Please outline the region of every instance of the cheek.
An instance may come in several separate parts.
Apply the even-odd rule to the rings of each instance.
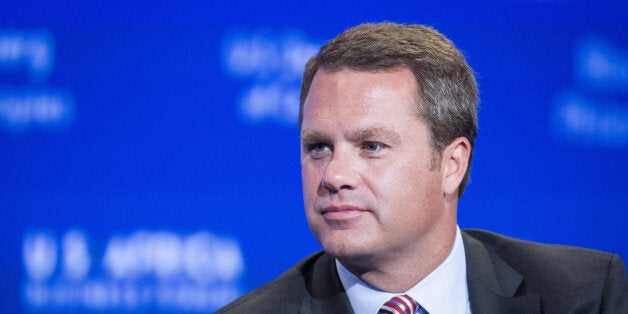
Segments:
[[[320,185],[321,177],[317,169],[311,165],[307,165],[303,164],[302,167],[302,179],[303,199],[308,210],[313,201],[316,197],[318,189]]]
[[[419,165],[395,163],[390,162],[383,166],[369,168],[369,183],[373,191],[383,196],[405,195],[409,192],[410,193],[420,187],[421,182],[422,172],[417,169]]]
[[[435,199],[437,200],[441,189],[438,172],[432,172],[427,169],[427,165],[420,164],[417,164],[406,167],[396,167],[390,168],[386,171],[372,176],[371,185],[375,193],[379,195],[381,200],[386,202],[397,208],[399,207],[406,208],[408,212],[414,212],[421,211],[422,208],[429,208]],[[406,210],[401,211],[406,212]]]
[[[302,168],[302,182],[304,191],[311,190],[311,188],[314,184],[318,184],[318,181],[320,181],[320,178],[315,168],[311,166],[307,165],[303,165]]]

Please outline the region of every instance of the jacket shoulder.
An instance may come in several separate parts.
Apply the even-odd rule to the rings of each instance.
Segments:
[[[515,268],[524,270],[529,267],[535,270],[542,270],[547,267],[554,271],[558,268],[564,268],[570,276],[575,270],[581,267],[592,271],[599,267],[604,273],[614,260],[618,261],[622,260],[617,255],[605,252],[584,248],[572,246],[540,243],[522,240],[509,237],[488,231],[476,229],[465,229],[464,233],[483,243],[488,250],[497,255],[512,266],[520,266]]]
[[[521,240],[482,230],[472,229],[465,229],[465,234],[481,242],[491,254],[498,257],[519,273],[524,279],[524,283],[519,289],[518,294],[536,293],[540,295],[547,305],[556,303],[573,304],[588,304],[601,310],[612,309],[620,304],[623,309],[628,301],[628,286],[624,262],[618,255],[595,250],[571,246],[539,243]]]
[[[322,252],[317,252],[300,261],[285,272],[275,279],[252,291],[244,295],[214,313],[256,313],[277,312],[294,313],[298,312],[307,293],[310,278],[314,270],[315,265],[320,259],[331,258]]]

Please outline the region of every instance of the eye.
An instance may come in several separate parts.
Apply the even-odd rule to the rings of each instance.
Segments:
[[[329,145],[322,143],[314,143],[312,144],[307,146],[307,148],[310,154],[313,158],[320,158],[331,151],[331,149]]]
[[[322,152],[330,149],[329,148],[327,145],[323,144],[315,144],[311,146],[310,150],[316,152]]]
[[[376,152],[380,151],[385,148],[386,148],[386,145],[383,144],[378,142],[365,142],[363,145],[363,149],[370,152]]]

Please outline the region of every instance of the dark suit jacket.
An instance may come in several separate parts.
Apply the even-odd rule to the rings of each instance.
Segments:
[[[628,286],[624,264],[619,256],[597,251],[574,247],[542,244],[523,241],[480,230],[464,230],[462,234],[466,254],[467,280],[471,309],[475,313],[628,313]],[[216,313],[353,313],[351,305],[337,274],[334,258],[323,252],[318,252],[308,257],[271,282],[247,294],[221,309]]]

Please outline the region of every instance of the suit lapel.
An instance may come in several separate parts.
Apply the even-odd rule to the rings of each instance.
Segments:
[[[304,274],[309,285],[307,289],[308,293],[304,298],[299,313],[354,313],[347,295],[338,276],[334,259],[327,254],[323,254],[315,263],[312,267],[312,271],[308,274]]]
[[[467,282],[472,313],[541,313],[541,305],[540,296],[536,294],[530,294],[516,295],[517,291],[524,282],[523,277],[500,258],[489,251],[483,243],[462,231],[467,267]],[[307,274],[303,274],[308,284],[308,295],[304,297],[299,313],[353,313],[349,300],[337,274],[334,259],[328,255],[323,253],[314,263]]]
[[[532,294],[516,296],[515,294],[523,282],[523,277],[500,258],[493,254],[491,254],[484,244],[463,231],[462,233],[465,250],[467,269],[467,282],[471,307],[473,313],[541,313],[541,307],[540,297],[536,294]]]

